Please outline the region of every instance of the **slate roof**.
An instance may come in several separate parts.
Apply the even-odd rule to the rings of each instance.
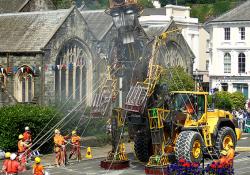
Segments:
[[[47,11],[32,12],[18,13],[14,13],[0,14],[0,52],[37,52],[41,51],[41,49],[45,47],[50,40],[58,29],[63,23],[73,9],[73,8],[65,10]]]
[[[250,0],[249,0],[244,3],[243,3],[237,7],[222,15],[216,18],[209,22],[222,22],[239,21],[249,21],[250,19]]]
[[[145,9],[144,9],[141,15],[142,16],[158,15],[166,15],[166,8],[147,8]]]
[[[15,12],[19,12],[29,1],[30,0],[0,0],[0,13],[6,13]]]
[[[169,23],[165,25],[155,26],[150,26],[146,28],[144,26],[143,28],[146,33],[148,37],[160,36],[162,33],[166,31],[171,23],[169,21]]]
[[[111,28],[113,25],[113,21],[111,16],[107,15],[104,11],[105,10],[88,10],[84,11],[81,11],[81,13],[83,16],[88,26],[93,34],[96,38],[98,40],[102,40],[103,38],[106,34]]]

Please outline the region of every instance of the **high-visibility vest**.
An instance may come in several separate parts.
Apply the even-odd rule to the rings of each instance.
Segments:
[[[71,142],[76,145],[80,145],[80,137],[78,136],[72,136],[71,138]]]
[[[54,143],[57,145],[64,145],[65,140],[63,136],[61,135],[55,135],[54,139]]]
[[[33,167],[34,173],[34,175],[44,175],[43,172],[44,169],[42,165],[38,165],[36,163]]]
[[[8,162],[12,160],[9,159],[5,159],[3,163],[3,169],[2,170],[6,171],[7,170]]]
[[[21,153],[25,151],[25,146],[24,148],[23,141],[21,140],[19,141],[18,142],[18,152]]]
[[[23,137],[25,138],[23,138],[25,142],[31,142],[32,140],[31,141],[31,136],[30,132],[26,131],[23,133]]]
[[[18,173],[19,164],[18,161],[14,160],[10,160],[12,161],[8,161],[7,166],[6,172],[9,173]]]
[[[228,151],[227,157],[229,158],[227,159],[234,159],[235,152],[234,149],[230,148]]]

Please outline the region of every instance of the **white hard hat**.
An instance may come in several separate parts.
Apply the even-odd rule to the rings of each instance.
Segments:
[[[60,130],[59,129],[55,129],[55,134],[60,134]]]
[[[15,153],[12,153],[10,157],[11,160],[15,160],[17,156]]]
[[[30,130],[28,126],[26,126],[25,129],[25,131],[29,131]]]

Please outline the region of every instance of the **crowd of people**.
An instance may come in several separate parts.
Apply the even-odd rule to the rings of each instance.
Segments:
[[[24,133],[19,135],[17,145],[18,149],[16,153],[12,153],[8,152],[5,153],[5,159],[3,163],[2,169],[0,172],[4,173],[6,175],[16,175],[20,172],[26,171],[26,167],[28,162],[32,157],[32,155],[33,155],[31,150],[32,146],[32,135],[29,127],[25,127],[25,129]],[[55,130],[54,141],[54,151],[56,155],[55,162],[57,167],[61,166],[65,166],[67,162],[67,160],[72,158],[74,154],[76,158],[79,162],[81,160],[80,141],[81,140],[80,136],[78,136],[76,130],[72,131],[71,136],[62,136],[60,132],[61,131],[57,129]],[[47,173],[44,169],[43,165],[41,163],[41,158],[37,156],[34,160],[33,171],[33,175],[47,175]],[[66,150],[66,146],[67,144],[71,144],[71,149],[69,157],[67,158]]]
[[[248,119],[249,120],[250,120],[250,116],[249,112],[248,112],[245,110],[240,109],[236,110],[234,109],[232,112],[233,116],[234,115],[238,121],[238,125],[242,132],[246,131],[245,130],[246,124]]]

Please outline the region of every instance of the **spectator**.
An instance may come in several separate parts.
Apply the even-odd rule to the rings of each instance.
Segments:
[[[244,118],[243,111],[241,110],[239,110],[238,115],[238,125],[241,130],[242,132],[244,128],[243,129]]]

